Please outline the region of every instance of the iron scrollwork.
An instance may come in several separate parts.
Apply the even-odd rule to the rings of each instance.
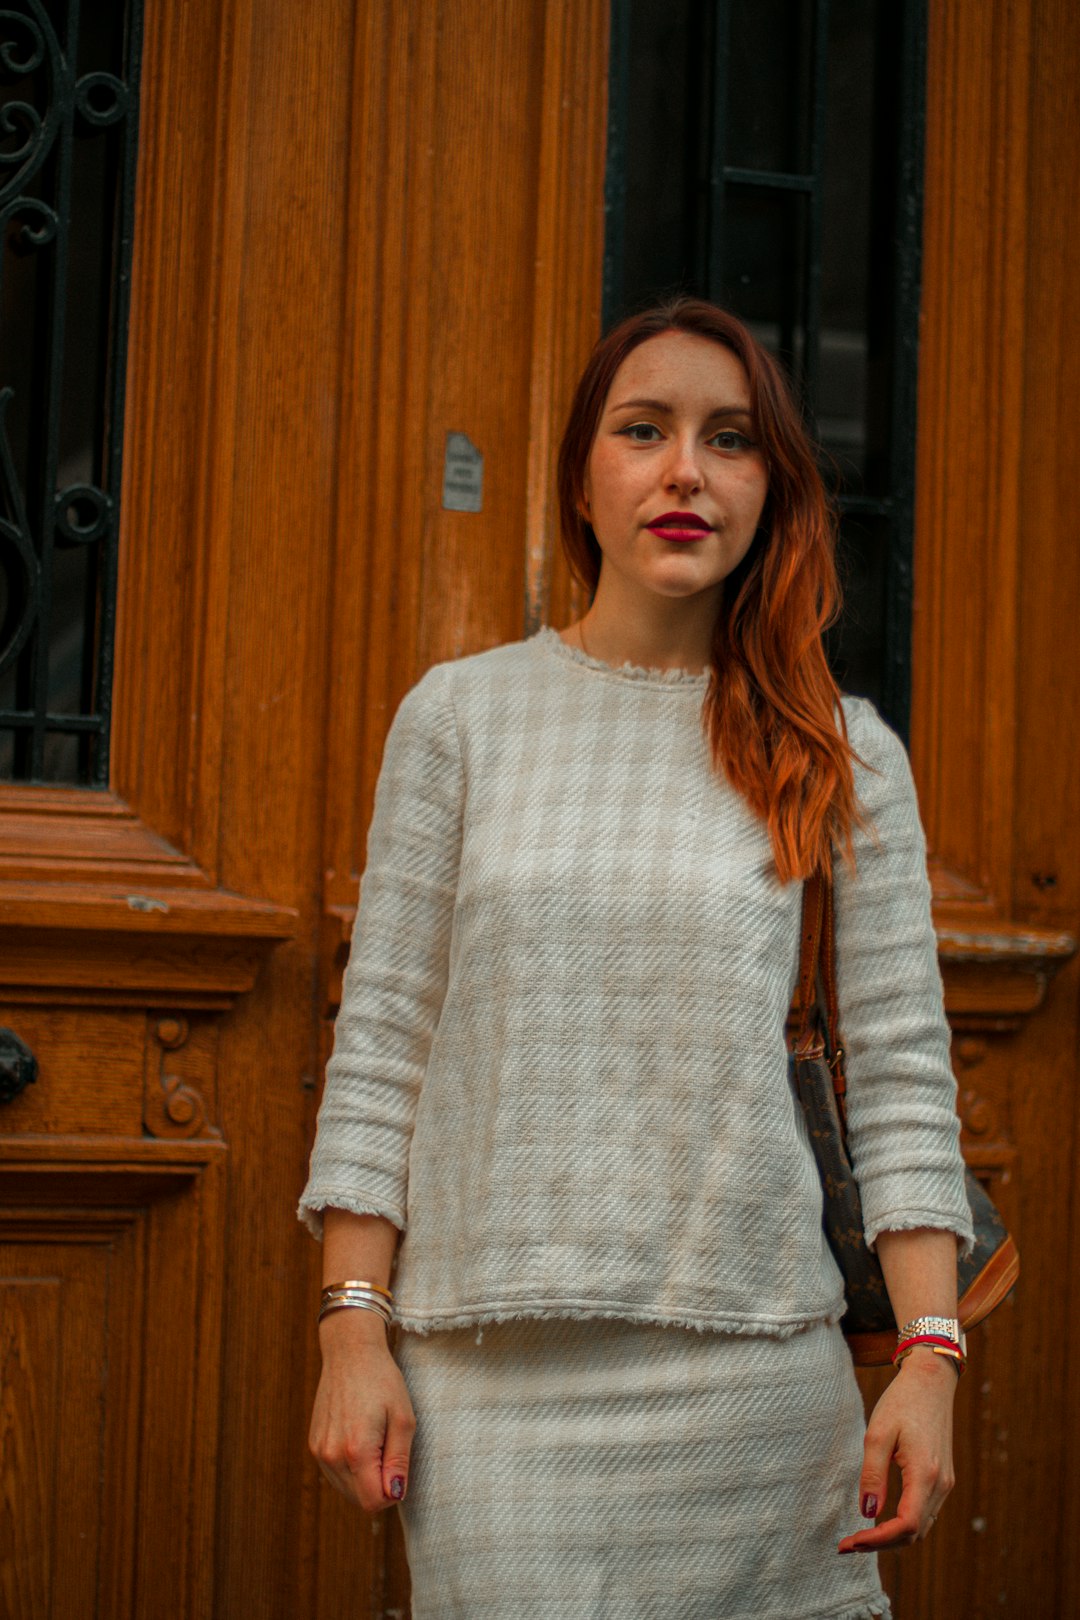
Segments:
[[[142,0],[108,0],[95,8],[60,3],[47,11],[41,0],[8,0],[0,9],[0,255],[0,312],[11,326],[0,335],[0,522],[0,778],[106,786],[127,319],[133,222]],[[93,69],[76,76],[76,61],[93,62]],[[82,273],[86,264],[102,264],[105,272]]]

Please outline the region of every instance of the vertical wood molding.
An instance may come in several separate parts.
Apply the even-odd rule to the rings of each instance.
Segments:
[[[168,841],[192,856],[212,882],[216,880],[223,707],[218,697],[224,678],[229,603],[226,526],[219,519],[228,506],[234,444],[237,349],[226,337],[237,329],[241,282],[244,153],[234,133],[246,127],[251,8],[242,0],[214,9],[168,3],[149,9],[145,43],[130,328],[113,732],[113,780],[116,790]]]
[[[604,232],[609,6],[606,0],[549,0],[546,6],[537,206],[537,233],[529,421],[530,427],[526,522],[525,634],[530,634],[550,619],[562,623],[584,604],[564,560],[559,540],[555,479],[558,442],[577,377],[600,331]]]
[[[430,664],[517,638],[571,601],[570,579],[555,544],[554,458],[570,391],[599,326],[603,230],[607,23],[606,0],[515,0],[512,6],[477,0],[432,11],[373,0],[358,11],[349,164],[339,483],[333,550],[325,824],[327,955],[338,955],[351,918],[385,735],[399,700]],[[444,511],[441,504],[444,437],[450,429],[469,432],[485,456],[484,509],[479,515]]]
[[[951,1010],[965,1149],[975,1166],[995,1176],[994,1194],[1020,1246],[1023,1270],[1017,1294],[972,1336],[970,1373],[957,1405],[957,1490],[926,1547],[882,1560],[899,1614],[1064,1614],[1076,1582],[1077,1556],[1069,1530],[1070,1435],[1076,1431],[1077,1209],[1072,1190],[1080,1109],[1077,1090],[1077,963],[1070,963],[1045,1002],[1046,979],[1071,954],[1080,924],[1080,879],[1074,858],[1080,784],[1073,741],[1080,698],[1075,632],[1080,585],[1074,494],[1078,428],[1071,381],[1077,370],[1076,302],[1079,14],[1067,0],[931,0],[916,545],[912,756],[934,861],[936,908]]]
[[[917,477],[912,752],[932,854],[951,872],[952,899],[978,904],[1006,904],[1010,889],[1017,717],[1018,620],[1022,523],[1019,493],[1024,393],[1025,271],[1029,227],[1027,171],[1030,59],[1029,6],[1012,0],[931,0]]]
[[[396,702],[416,677],[422,480],[410,463],[411,442],[426,437],[421,382],[428,345],[425,257],[431,208],[429,139],[435,87],[428,30],[415,30],[410,8],[374,0],[358,9],[354,48],[352,113],[347,180],[346,280],[340,396],[342,409],[332,558],[327,680],[329,700],[324,838],[328,904],[348,905],[353,899],[385,731]],[[401,108],[401,117],[387,117],[388,104]]]

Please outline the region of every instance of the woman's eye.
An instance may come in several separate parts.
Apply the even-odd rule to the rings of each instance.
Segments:
[[[752,442],[747,435],[736,430],[722,430],[714,436],[712,442],[720,449],[729,451],[752,448]]]
[[[628,437],[632,442],[641,443],[654,442],[655,438],[659,436],[659,430],[654,424],[646,423],[632,423],[619,430],[620,435]]]

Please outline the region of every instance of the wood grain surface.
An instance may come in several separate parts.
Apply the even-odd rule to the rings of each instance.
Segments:
[[[552,464],[570,389],[599,324],[608,19],[607,0],[329,0],[310,8],[274,0],[161,0],[148,8],[129,374],[111,790],[0,789],[0,1016],[39,1056],[38,1083],[0,1113],[0,1607],[15,1620],[329,1620],[406,1614],[407,1574],[395,1519],[364,1520],[328,1489],[305,1451],[316,1365],[317,1248],[295,1222],[385,735],[400,697],[433,662],[485,649],[581,611],[555,542]],[[915,596],[913,756],[928,828],[966,1148],[1018,1236],[1025,1266],[1018,1296],[976,1333],[959,1403],[959,1485],[931,1541],[886,1562],[898,1620],[1070,1615],[1080,1583],[1069,1521],[1069,1437],[1080,1423],[1074,1368],[1080,1212],[1070,1194],[1077,1139],[1077,870],[1080,563],[1072,482],[1080,454],[1074,405],[1080,14],[1064,0],[932,0]],[[464,432],[485,458],[482,510],[446,511],[441,497],[447,433]]]
[[[1074,745],[1080,681],[1075,649],[1080,593],[1080,552],[1072,487],[1078,456],[1076,409],[1067,399],[1080,343],[1067,309],[1080,260],[1074,192],[1080,149],[1080,14],[1063,0],[931,0],[917,494],[912,755],[928,832],[966,1152],[988,1183],[1020,1245],[1023,1272],[1014,1298],[971,1336],[971,1365],[958,1394],[958,1484],[930,1540],[885,1563],[898,1620],[953,1614],[984,1620],[1004,1614],[1049,1620],[1080,1614],[1068,1481],[1078,1418],[1074,1352],[1080,1212],[1071,1192],[1076,1163],[1078,1076],[1076,937],[1080,936],[1080,887],[1073,830],[1080,812],[1080,774]]]

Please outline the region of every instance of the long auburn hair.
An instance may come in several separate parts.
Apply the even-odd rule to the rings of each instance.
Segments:
[[[736,317],[704,300],[681,296],[624,319],[597,343],[578,384],[558,454],[558,493],[562,542],[571,571],[592,597],[599,579],[602,553],[583,511],[587,464],[610,387],[624,358],[643,341],[671,330],[695,334],[724,346],[738,357],[748,378],[752,418],[768,472],[768,489],[759,527],[746,556],[727,578],[713,631],[703,721],[714,765],[767,824],[778,878],[783,883],[831,868],[834,847],[853,865],[853,827],[865,824],[855,793],[851,749],[838,688],[826,660],[821,634],[839,615],[840,592],[835,563],[835,518],[818,469],[813,447],[780,366]]]

